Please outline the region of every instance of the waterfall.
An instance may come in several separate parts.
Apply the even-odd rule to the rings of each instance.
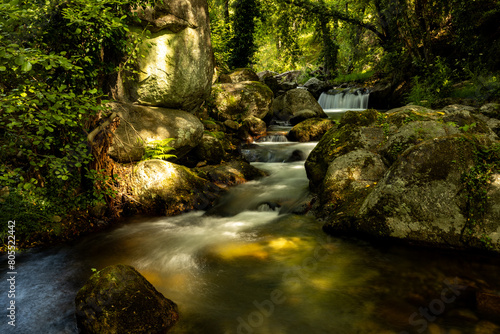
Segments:
[[[333,109],[368,109],[369,92],[365,89],[358,89],[353,92],[351,90],[337,91],[335,90],[324,93],[320,95],[318,102],[324,110]]]

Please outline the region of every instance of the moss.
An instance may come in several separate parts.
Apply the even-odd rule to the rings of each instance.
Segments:
[[[363,126],[367,126],[372,124],[376,122],[378,118],[379,114],[378,110],[372,109],[361,111],[356,111],[348,110],[343,116],[340,121],[340,126],[348,125]]]

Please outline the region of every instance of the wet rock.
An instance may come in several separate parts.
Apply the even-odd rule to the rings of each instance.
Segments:
[[[293,89],[286,92],[285,94],[274,99],[271,110],[271,116],[279,120],[288,121],[303,110],[307,109],[315,113],[316,117],[327,118],[327,116],[315,98],[306,89]]]
[[[244,161],[233,160],[233,161],[215,166],[207,166],[195,169],[195,172],[200,176],[222,187],[232,186],[244,183],[248,181],[263,177],[268,174]]]
[[[137,206],[138,211],[161,214],[168,216],[193,210],[204,210],[211,206],[219,196],[223,190],[211,182],[198,176],[186,167],[161,160],[148,160],[139,163],[134,169],[131,175],[128,183],[131,188],[132,193],[138,202],[130,204]]]
[[[75,299],[77,323],[81,333],[89,334],[112,333],[166,333],[178,320],[179,316],[176,304],[162,295],[139,273],[132,267],[124,265],[114,265],[103,269],[91,276],[87,282],[79,291]]]
[[[201,142],[203,134],[203,125],[197,117],[185,111],[179,110],[118,103],[112,103],[112,108],[120,118],[120,124],[114,133],[113,143],[109,150],[108,154],[115,160],[119,162],[125,162],[140,161],[145,152],[145,145],[152,142],[159,141],[170,138],[176,139],[167,144],[175,149],[169,153],[174,154],[179,158],[185,155]]]
[[[287,158],[284,162],[286,163],[291,162],[301,161],[305,161],[307,157],[305,153],[303,151],[299,150],[294,150],[290,156],[291,157]]]
[[[315,141],[319,141],[327,131],[334,127],[336,123],[328,119],[314,118],[310,118],[298,124],[291,129],[287,135],[288,140],[293,141],[304,142]]]

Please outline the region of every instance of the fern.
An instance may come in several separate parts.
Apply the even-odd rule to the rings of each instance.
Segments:
[[[172,138],[167,138],[162,140],[152,141],[145,145],[145,152],[141,159],[142,160],[158,159],[162,160],[166,160],[170,158],[176,158],[176,155],[167,153],[175,149],[167,144],[176,139]]]

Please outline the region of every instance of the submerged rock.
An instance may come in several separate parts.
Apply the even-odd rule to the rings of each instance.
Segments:
[[[162,295],[138,272],[132,266],[122,265],[114,265],[105,268],[91,276],[87,282],[79,291],[75,299],[77,323],[81,333],[86,334],[117,333],[147,333],[164,334],[178,321],[179,316],[176,304]]]

